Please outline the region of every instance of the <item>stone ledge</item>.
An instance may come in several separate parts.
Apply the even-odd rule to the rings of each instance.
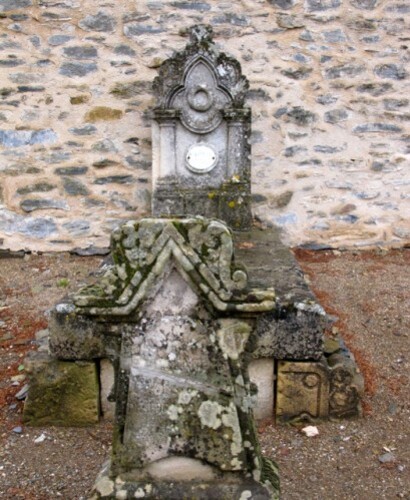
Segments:
[[[125,500],[139,498],[150,500],[180,500],[185,497],[193,500],[226,499],[242,499],[275,500],[279,499],[279,481],[275,470],[276,481],[274,487],[267,481],[265,486],[251,479],[244,479],[231,474],[224,474],[224,479],[216,479],[212,481],[171,481],[145,480],[141,481],[119,476],[114,480],[109,477],[110,462],[107,462],[97,479],[89,500],[108,499],[120,499]],[[225,476],[232,476],[227,478]]]
[[[247,270],[251,287],[265,288],[273,287],[276,295],[276,307],[275,311],[261,315],[257,320],[257,332],[258,340],[253,354],[255,358],[270,357],[277,359],[306,360],[318,360],[323,354],[323,334],[326,328],[330,324],[330,320],[306,282],[302,271],[290,249],[283,244],[280,238],[280,230],[274,227],[262,230],[257,228],[244,232],[236,232],[234,236],[236,261],[244,265]]]

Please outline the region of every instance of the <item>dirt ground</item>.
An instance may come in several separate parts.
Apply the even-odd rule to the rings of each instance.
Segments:
[[[357,359],[366,381],[366,393],[363,403],[363,419],[318,423],[319,436],[306,437],[300,427],[267,425],[260,426],[260,440],[265,454],[276,459],[280,467],[283,500],[372,499],[410,499],[410,398],[409,375],[410,295],[410,250],[387,251],[362,252],[321,251],[317,252],[297,251],[297,257],[321,303],[330,314],[338,318],[332,329],[341,334]],[[74,429],[52,428],[28,428],[21,424],[22,400],[25,382],[24,357],[28,351],[35,348],[34,337],[47,327],[47,312],[60,297],[91,280],[102,259],[98,257],[81,257],[62,254],[58,255],[27,255],[23,258],[0,258],[0,499],[85,499],[102,464],[108,456],[111,437],[110,424],[103,423],[91,428]]]

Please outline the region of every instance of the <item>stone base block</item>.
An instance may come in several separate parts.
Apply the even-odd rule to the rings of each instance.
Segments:
[[[133,479],[131,472],[126,477],[119,476],[114,480],[109,476],[110,465],[108,462],[99,474],[89,500],[106,499],[118,499],[125,500],[129,499],[174,500],[188,499],[193,500],[230,500],[234,499],[243,500],[249,499],[268,500],[279,500],[279,481],[276,468],[272,473],[276,478],[273,486],[272,479],[264,484],[257,482],[251,478],[245,479],[234,474],[224,474],[223,479],[182,481],[149,479],[143,480]]]
[[[361,398],[364,392],[364,381],[363,377],[360,373],[352,356],[340,353],[334,353],[328,359],[328,363],[330,372],[329,417],[344,418],[361,416]]]
[[[361,416],[361,400],[364,390],[364,381],[352,355],[346,348],[340,339],[332,339],[331,343],[328,339],[325,344],[325,355],[320,362],[296,362],[282,361],[278,362],[276,408],[276,416],[279,421],[304,420],[313,420],[323,418],[344,418]]]
[[[248,369],[250,379],[257,387],[257,404],[253,411],[254,417],[258,420],[270,419],[273,417],[274,407],[274,359],[258,359],[251,362]]]
[[[76,314],[74,305],[69,301],[57,304],[51,311],[49,322],[50,337],[49,342],[50,352],[55,358],[63,360],[88,360],[105,357],[107,348],[105,344],[105,337],[98,334],[95,330],[95,323],[89,318]]]
[[[99,389],[97,368],[95,362],[75,362],[57,361],[45,353],[34,353],[26,361],[26,365],[29,376],[29,389],[23,412],[23,420],[26,424],[36,426],[50,425],[61,426],[85,426],[97,423],[99,419]]]
[[[251,203],[251,198],[249,194],[249,184],[237,182],[231,183],[227,182],[222,187],[216,188],[210,187],[205,189],[198,187],[194,189],[178,185],[170,184],[166,186],[161,185],[157,186],[153,195],[153,215],[161,217],[166,216],[192,216],[201,214],[203,217],[223,219],[233,230],[249,230],[252,226]]]
[[[286,421],[298,419],[303,420],[310,420],[328,417],[329,407],[329,375],[326,362],[301,362],[279,361],[278,365],[276,417],[282,421]]]
[[[114,421],[115,411],[114,388],[114,367],[110,360],[106,359],[100,359],[100,382],[101,392],[100,390],[101,398],[101,409],[103,418],[110,421]]]

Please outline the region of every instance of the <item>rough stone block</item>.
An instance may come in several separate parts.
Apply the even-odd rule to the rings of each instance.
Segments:
[[[352,356],[345,352],[337,352],[328,357],[328,362],[330,369],[329,415],[332,417],[344,418],[349,417],[356,417],[361,415],[361,405],[360,401],[364,391],[364,381]]]
[[[329,411],[329,376],[328,369],[325,362],[299,362],[279,361],[278,365],[277,394],[277,400],[276,415],[279,420],[286,421],[297,419],[306,420],[312,420],[320,418],[327,418]]]
[[[257,404],[253,411],[254,417],[258,420],[273,418],[274,404],[274,360],[265,358],[261,359],[253,360],[248,367],[249,379],[256,385],[258,390],[257,395]]]
[[[153,195],[153,208],[152,206],[153,215],[183,215],[184,211],[184,201],[182,195],[173,189],[159,188]]]
[[[89,319],[76,315],[74,306],[70,303],[60,303],[52,310],[49,322],[50,336],[50,350],[52,355],[61,360],[87,360],[106,357],[103,337],[96,334],[93,322]]]
[[[223,220],[226,221],[231,228],[241,230],[246,230],[250,228],[252,224],[251,205],[251,196],[246,190],[246,185],[239,186],[236,184],[229,185],[231,184],[226,183],[220,196],[219,203],[219,212],[218,216]]]
[[[253,353],[254,358],[292,359],[296,361],[319,360],[323,351],[323,332],[329,323],[329,319],[305,281],[303,273],[289,248],[282,243],[278,228],[270,228],[265,230],[254,229],[248,232],[235,233],[235,254],[237,261],[244,265],[252,282],[250,286],[259,287],[274,287],[276,295],[276,310],[257,317],[257,338]]]
[[[113,365],[110,360],[106,359],[102,359],[100,362],[100,387],[101,409],[103,417],[108,420],[113,421],[115,413],[115,403],[116,402],[112,401],[114,386],[114,369]]]
[[[322,315],[314,312],[314,310],[308,311],[297,309],[303,304],[295,304],[281,312],[269,313],[259,318],[258,319],[257,329],[258,339],[254,355],[264,357],[268,357],[272,356],[276,359],[290,358],[296,360],[319,359],[322,354],[322,341],[324,326],[324,319]]]
[[[218,217],[217,202],[217,195],[214,196],[214,193],[202,192],[198,190],[187,191],[185,194],[185,199],[184,210],[186,214],[190,214],[194,215],[198,213],[203,213],[207,217]]]
[[[23,420],[26,424],[36,426],[50,425],[63,426],[85,426],[97,423],[99,419],[99,388],[96,364],[92,362],[67,362],[54,360],[44,353],[36,353],[30,359],[26,360],[27,370],[29,374],[29,390],[23,413]]]

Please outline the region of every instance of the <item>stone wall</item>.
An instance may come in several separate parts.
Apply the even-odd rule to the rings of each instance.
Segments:
[[[254,213],[264,221],[283,226],[285,240],[292,245],[401,245],[410,241],[410,228],[404,214],[409,213],[409,68],[409,4],[404,0],[321,0],[161,1],[0,0],[0,248],[42,250],[107,247],[110,232],[118,223],[150,212],[151,148],[149,109],[154,105],[150,86],[162,61],[186,45],[183,28],[199,22],[212,24],[220,47],[238,59],[252,86],[247,100],[253,112],[252,153]]]

